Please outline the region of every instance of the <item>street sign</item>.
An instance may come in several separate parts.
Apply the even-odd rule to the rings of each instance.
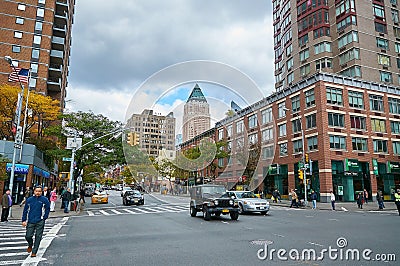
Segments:
[[[72,158],[63,157],[62,161],[67,161],[71,162],[72,160]]]
[[[67,138],[67,144],[66,149],[74,149],[74,147],[77,151],[82,145],[82,138]]]

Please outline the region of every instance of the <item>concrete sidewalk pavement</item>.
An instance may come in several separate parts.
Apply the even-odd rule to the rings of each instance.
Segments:
[[[70,213],[64,213],[64,209],[65,208],[61,209],[61,200],[57,200],[56,203],[55,207],[54,212],[50,212],[49,217],[50,218],[55,218],[64,217],[75,216],[80,214],[79,212],[71,211],[68,212]],[[17,220],[21,221],[22,217],[22,213],[24,208],[24,205],[23,204],[21,208],[19,205],[13,205],[12,208],[12,216],[9,216],[8,220]]]

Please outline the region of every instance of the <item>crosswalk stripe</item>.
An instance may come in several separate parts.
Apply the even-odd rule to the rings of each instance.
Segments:
[[[26,245],[22,246],[12,247],[2,247],[1,249],[2,251],[7,250],[13,250],[26,249]]]
[[[159,211],[157,212],[162,212],[166,211],[171,212],[175,212],[175,211],[168,209],[160,207],[152,207],[152,209],[155,209]]]
[[[0,241],[11,240],[16,240],[25,239],[25,237],[17,237],[12,236],[8,237],[0,237]]]
[[[28,255],[28,253],[26,251],[24,252],[10,253],[0,254],[0,257],[6,257],[17,256],[21,256]]]
[[[122,213],[114,209],[111,209],[111,211],[117,214],[122,214]]]
[[[121,209],[129,213],[134,214],[138,214],[138,213],[128,209]]]
[[[99,210],[99,212],[105,215],[109,216],[110,214],[103,210]]]
[[[135,210],[145,213],[152,213],[147,211],[146,211],[140,208],[135,208]]]
[[[180,210],[178,210],[175,208],[167,206],[163,206],[163,208],[170,212],[180,212]]]
[[[3,245],[7,245],[18,244],[22,244],[27,242],[25,241],[21,241],[19,242],[0,242],[0,246]],[[13,239],[14,241],[14,238]]]
[[[88,215],[90,216],[94,216],[94,213],[91,211],[87,211]]]
[[[159,213],[164,211],[164,210],[162,211],[158,210],[153,207],[152,208],[146,207],[142,207],[140,208],[136,208],[142,210],[144,210],[142,209],[149,211],[149,213],[153,212],[154,213]]]
[[[15,260],[11,261],[0,261],[0,265],[20,265],[25,261],[23,260]]]

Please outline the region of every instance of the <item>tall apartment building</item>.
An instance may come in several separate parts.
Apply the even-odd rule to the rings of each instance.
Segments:
[[[182,131],[183,137],[183,142],[189,140],[207,130],[210,129],[210,116],[209,105],[200,88],[198,84],[196,84],[191,93],[187,101],[184,106],[183,123],[183,127]]]
[[[170,152],[174,153],[175,149],[175,119],[172,112],[171,112],[166,116],[154,113],[153,110],[149,110],[145,109],[141,114],[133,114],[131,118],[127,122],[127,128],[136,133],[139,137],[139,146],[142,151],[150,156],[158,157],[162,151],[164,157],[173,157],[174,155],[169,156]]]
[[[64,100],[66,96],[66,91],[68,72],[71,43],[71,31],[73,20],[75,0],[30,0],[16,1],[0,0],[0,19],[1,23],[0,32],[0,57],[8,56],[12,56],[14,66],[22,68],[31,69],[31,78],[29,84],[30,89],[44,94],[60,101],[60,107],[64,108]],[[1,60],[0,67],[0,84],[8,84],[18,86],[20,84],[8,82],[8,76],[11,70],[6,61]]]
[[[381,0],[367,1],[345,0],[273,0],[273,13],[276,91],[279,91],[317,72],[337,73],[346,76],[398,86],[400,81],[400,49],[399,0]]]

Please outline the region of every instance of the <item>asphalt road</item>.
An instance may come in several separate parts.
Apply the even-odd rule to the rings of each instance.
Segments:
[[[145,206],[134,206],[124,207],[137,212],[122,214],[122,202],[119,195],[111,195],[109,206],[97,205],[93,208],[115,208],[115,215],[102,215],[70,217],[46,251],[39,265],[264,265],[268,264],[277,265],[399,265],[400,255],[399,237],[400,233],[400,218],[397,214],[373,213],[359,213],[290,209],[283,207],[274,207],[267,216],[257,215],[241,215],[238,221],[231,221],[228,216],[214,218],[208,222],[204,221],[199,213],[197,218],[190,217],[189,212],[184,209],[174,212],[174,208],[187,203],[188,199],[145,195]],[[289,253],[294,257],[297,251],[301,254],[304,249],[314,249],[317,257],[323,257],[323,261],[295,260],[290,258]],[[367,261],[361,257],[365,249],[372,250],[363,255],[374,259],[377,253],[395,254],[397,261],[379,262],[375,260]],[[351,251],[357,248],[360,255],[360,261],[352,259]],[[286,261],[278,259],[277,250],[270,255],[272,250],[285,249],[280,254]],[[169,208],[170,211],[151,212],[151,208]],[[267,244],[268,256],[264,259],[265,244]],[[137,211],[143,207],[147,212]],[[328,250],[320,255],[323,248]],[[343,253],[341,261],[339,253]],[[335,253],[339,257],[334,259]],[[346,254],[350,257],[346,261]],[[337,243],[338,237],[342,239]]]

